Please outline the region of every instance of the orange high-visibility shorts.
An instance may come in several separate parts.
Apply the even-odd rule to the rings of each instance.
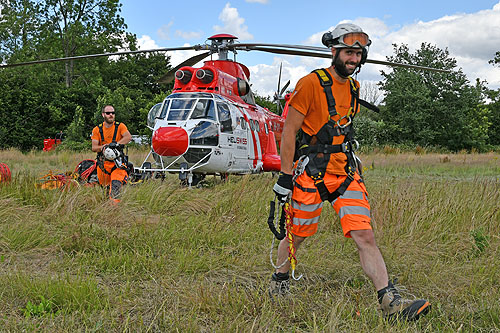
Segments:
[[[128,179],[128,175],[127,171],[119,168],[115,168],[115,170],[111,171],[115,165],[115,163],[110,161],[104,161],[104,167],[106,171],[111,174],[104,173],[99,166],[97,167],[97,171],[99,182],[102,186],[113,185],[113,181],[118,181],[121,185],[125,185]],[[109,196],[114,199],[118,198],[119,193],[113,193],[113,188],[114,187],[110,186],[109,192]],[[115,192],[120,191],[120,189],[115,189]]]
[[[323,203],[313,181],[305,172],[296,179],[298,186],[293,187],[292,202],[293,224],[291,231],[295,235],[303,237],[307,237],[316,233],[318,224],[322,209]],[[372,229],[371,225],[370,208],[366,187],[358,173],[356,173],[354,179],[348,187],[344,194],[337,198],[332,205],[337,214],[339,215],[344,236],[350,238],[350,231]],[[327,188],[330,192],[334,191],[343,183],[347,176],[329,174],[325,174],[323,179]]]

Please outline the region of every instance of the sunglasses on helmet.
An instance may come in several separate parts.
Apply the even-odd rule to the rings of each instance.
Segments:
[[[368,35],[362,32],[352,32],[354,33],[349,33],[339,37],[339,42],[349,47],[354,46],[357,44],[361,47],[365,47],[370,45],[371,44],[371,40],[369,39]]]

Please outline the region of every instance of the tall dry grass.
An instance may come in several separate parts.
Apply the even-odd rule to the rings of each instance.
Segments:
[[[83,331],[106,332],[130,331],[159,332],[293,331],[297,332],[370,331],[392,332],[439,331],[489,332],[500,331],[499,262],[500,230],[500,163],[496,154],[447,154],[377,154],[363,156],[376,236],[391,275],[413,295],[429,299],[433,305],[432,313],[416,323],[389,324],[380,317],[372,284],[362,272],[353,241],[342,236],[338,218],[331,207],[325,207],[317,234],[300,248],[298,270],[304,277],[292,285],[293,298],[278,302],[269,300],[266,291],[272,269],[269,263],[271,235],[266,226],[268,203],[273,197],[271,188],[276,179],[271,175],[231,176],[226,183],[209,176],[204,187],[190,190],[180,187],[176,176],[125,188],[120,206],[109,205],[101,188],[75,187],[65,191],[36,189],[37,178],[51,169],[61,171],[73,170],[78,162],[93,154],[49,153],[35,152],[24,154],[11,150],[0,152],[0,161],[9,165],[14,177],[9,184],[0,185],[0,331],[24,331],[65,332]],[[132,152],[134,162],[139,165],[142,152]]]

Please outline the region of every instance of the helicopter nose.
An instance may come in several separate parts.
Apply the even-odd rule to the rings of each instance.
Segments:
[[[189,141],[187,132],[183,128],[177,127],[161,127],[155,131],[152,138],[152,142],[153,150],[158,154],[162,156],[178,156],[184,154],[187,150]]]

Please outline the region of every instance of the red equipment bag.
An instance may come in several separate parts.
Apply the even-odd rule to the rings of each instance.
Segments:
[[[3,182],[7,182],[11,180],[11,172],[9,168],[6,164],[2,163],[0,163],[0,183]]]

